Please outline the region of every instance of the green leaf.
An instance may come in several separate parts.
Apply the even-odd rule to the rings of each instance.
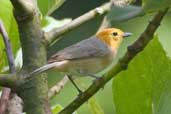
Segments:
[[[52,107],[52,113],[55,114],[59,113],[63,108],[60,104],[56,104],[56,105]],[[77,112],[73,112],[75,113],[71,113],[73,114],[77,114]]]
[[[108,19],[114,21],[123,21],[131,19],[144,14],[144,13],[141,7],[133,6],[119,7],[116,6],[112,8],[112,9],[108,15]]]
[[[58,104],[52,107],[52,113],[55,114],[56,114],[62,110],[64,108],[60,105]]]
[[[88,101],[88,105],[90,109],[92,114],[104,114],[104,112],[100,105],[94,97],[90,98]]]
[[[14,55],[15,53],[16,55],[16,53],[20,46],[19,39],[19,34],[17,25],[14,17],[13,16],[13,9],[12,5],[9,0],[1,0],[0,3],[1,4],[0,11],[0,18],[2,21],[5,27],[11,42],[12,47]],[[2,37],[0,34],[0,61],[1,59],[0,64],[0,72],[2,68],[3,67],[7,65],[7,63],[6,54],[4,50],[5,47],[4,46],[3,39],[2,41]]]
[[[171,47],[170,42],[171,42],[170,33],[171,22],[170,24],[171,13],[168,13],[162,21],[161,25],[158,30],[156,34],[159,36],[159,40],[161,43],[163,47],[166,52],[167,56],[169,56],[171,59],[171,49],[170,51]]]
[[[65,1],[66,0],[38,0],[38,2],[39,8],[41,12],[45,17],[45,15],[49,15],[54,11],[60,7]]]
[[[165,8],[170,6],[171,2],[171,0],[143,0],[143,6],[145,10],[145,12],[152,12],[162,10]]]
[[[166,55],[162,47],[157,39],[158,38],[154,38],[146,48],[134,58],[129,65],[128,70],[125,71],[120,73],[113,81],[113,96],[116,112],[116,114],[170,114],[171,112],[171,80],[171,61]]]

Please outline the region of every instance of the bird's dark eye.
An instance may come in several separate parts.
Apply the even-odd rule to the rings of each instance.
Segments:
[[[113,32],[113,36],[117,36],[119,34],[117,32]]]

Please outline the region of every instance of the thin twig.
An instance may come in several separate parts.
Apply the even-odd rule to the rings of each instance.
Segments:
[[[9,72],[13,74],[14,72],[15,74],[15,68],[14,57],[12,51],[11,44],[10,46],[10,41],[8,37],[8,35],[4,26],[1,20],[0,21],[0,32],[2,36],[6,49],[6,53],[8,60],[9,68]],[[11,92],[10,88],[3,88],[2,93],[0,100],[0,114],[4,114],[6,109],[6,108],[9,98]]]
[[[137,54],[142,51],[145,47],[150,41],[153,37],[153,35],[156,30],[159,26],[161,21],[168,10],[168,7],[165,11],[161,11],[155,15],[153,19],[149,24],[145,30],[135,43],[128,47],[128,50],[121,60],[108,72],[100,79],[102,80],[95,80],[93,84],[83,93],[80,95],[67,106],[60,112],[57,114],[70,114],[74,112],[77,109],[85,102],[96,93],[101,89],[99,88],[103,88],[105,84],[120,72],[126,69],[126,67],[129,63],[136,55]]]
[[[59,93],[61,90],[65,85],[68,81],[68,77],[67,76],[63,76],[65,77],[61,80],[55,85],[51,88],[50,89],[48,93],[48,96],[50,100],[53,96],[54,96],[58,94],[59,94]]]
[[[14,57],[12,52],[12,48],[11,47],[9,38],[5,28],[2,21],[0,19],[0,32],[2,36],[6,49],[7,56],[9,67],[9,69],[10,73],[14,73],[15,72],[15,68]]]
[[[55,28],[52,30],[46,33],[45,34],[45,40],[46,40],[48,44],[50,44],[54,41],[56,40],[61,36],[67,32],[71,31],[74,28],[78,27],[82,24],[98,16],[103,15],[109,11],[110,11],[112,4],[113,3],[109,2],[105,4],[90,11],[79,17],[75,19],[70,23],[60,28]]]

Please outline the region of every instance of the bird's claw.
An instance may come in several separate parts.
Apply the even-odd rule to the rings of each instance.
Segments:
[[[103,81],[103,78],[101,77],[96,77],[96,79],[92,82],[95,83]],[[104,87],[105,86],[101,87],[103,91]]]

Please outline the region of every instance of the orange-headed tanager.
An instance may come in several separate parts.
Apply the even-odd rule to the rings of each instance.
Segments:
[[[39,73],[43,72],[47,70],[51,70],[52,69],[57,71],[58,72],[63,72],[67,74],[68,75],[73,76],[87,75],[94,76],[92,75],[103,70],[112,63],[117,53],[118,48],[122,42],[124,38],[129,36],[132,34],[130,33],[121,31],[120,29],[114,28],[107,28],[102,30],[95,35],[87,39],[81,41],[68,47],[67,47],[62,50],[58,52],[49,59],[48,64],[45,65],[39,68],[32,72],[32,74],[35,73]]]

